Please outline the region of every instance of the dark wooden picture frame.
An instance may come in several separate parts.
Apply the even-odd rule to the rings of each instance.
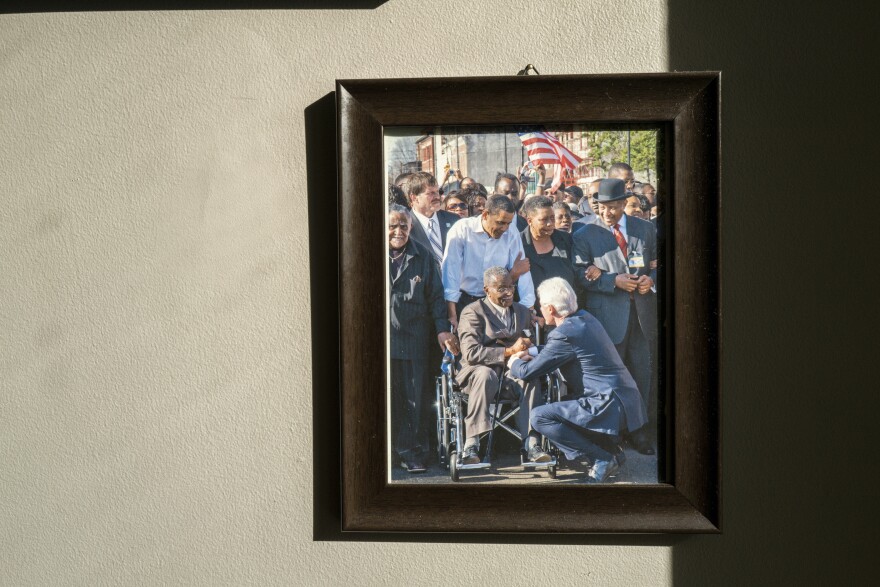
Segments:
[[[720,199],[720,72],[686,73],[337,81],[340,319],[340,373],[342,453],[342,531],[576,533],[720,533],[721,504],[720,413],[720,262],[719,231]],[[658,188],[665,197],[668,232],[659,256],[666,276],[661,304],[660,374],[665,404],[661,415],[660,478],[667,482],[647,485],[409,485],[389,484],[386,429],[387,380],[385,265],[385,202],[383,128],[393,126],[657,123],[661,128],[660,148],[665,172]]]

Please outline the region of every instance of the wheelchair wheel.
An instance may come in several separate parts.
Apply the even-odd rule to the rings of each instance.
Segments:
[[[448,467],[447,457],[447,453],[446,444],[443,442],[438,442],[438,455],[439,463],[441,467]]]
[[[444,399],[445,395],[443,390],[444,382],[443,377],[436,377],[435,388],[435,401],[437,421],[437,445],[438,461],[441,467],[448,467],[447,459],[448,455],[447,449],[449,433],[449,426],[448,421],[445,416],[446,406]]]
[[[458,453],[454,451],[449,454],[449,469],[451,480],[455,482],[459,481],[458,458]]]

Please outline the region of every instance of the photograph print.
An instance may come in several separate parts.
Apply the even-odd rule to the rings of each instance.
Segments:
[[[449,127],[384,127],[387,225],[388,470],[391,484],[471,483],[476,484],[655,484],[663,481],[658,465],[664,400],[658,371],[661,333],[658,305],[661,296],[665,177],[661,127],[652,124],[560,125],[549,126]]]

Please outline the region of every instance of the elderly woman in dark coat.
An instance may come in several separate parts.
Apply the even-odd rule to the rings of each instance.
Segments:
[[[423,425],[426,394],[430,388],[429,346],[436,335],[436,344],[455,353],[459,352],[457,339],[450,332],[439,269],[431,254],[415,241],[408,239],[413,220],[406,208],[393,204],[389,206],[388,223],[389,253],[391,394],[393,447],[402,460],[402,466],[411,473],[425,472],[424,457],[428,447],[428,437]]]

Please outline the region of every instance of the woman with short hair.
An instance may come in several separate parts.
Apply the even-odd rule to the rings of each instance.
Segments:
[[[578,287],[573,260],[573,243],[571,235],[555,227],[555,214],[553,208],[554,201],[546,196],[535,196],[528,199],[523,206],[523,212],[528,225],[521,233],[525,256],[528,259],[533,282],[536,288],[544,281],[553,277],[560,277],[570,284],[573,289]],[[594,272],[598,274],[598,269],[591,267]]]

